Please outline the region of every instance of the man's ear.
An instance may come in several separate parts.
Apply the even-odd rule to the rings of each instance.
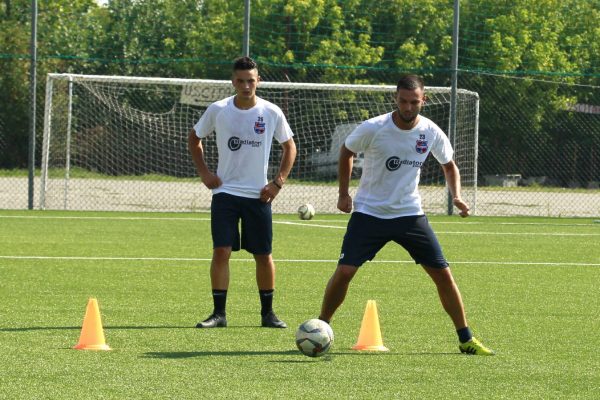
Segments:
[[[428,96],[426,95],[424,95],[423,98],[423,104],[425,104],[428,100]]]

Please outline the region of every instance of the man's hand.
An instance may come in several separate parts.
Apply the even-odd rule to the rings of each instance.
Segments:
[[[268,184],[263,187],[260,193],[260,200],[265,203],[273,202],[274,198],[279,194],[280,188],[276,186],[273,182],[269,182]]]
[[[208,172],[209,173],[202,175],[201,179],[204,185],[209,189],[214,189],[219,187],[223,184],[222,183],[221,179],[215,174]]]
[[[459,215],[464,218],[468,217],[470,214],[470,210],[468,205],[460,198],[454,198],[453,201],[454,206],[455,206],[460,210]]]
[[[338,199],[337,208],[341,211],[346,213],[350,213],[352,210],[352,197],[348,194],[344,194],[346,195],[339,195]]]

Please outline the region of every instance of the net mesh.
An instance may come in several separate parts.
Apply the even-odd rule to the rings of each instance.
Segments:
[[[229,81],[50,75],[44,133],[40,208],[52,209],[162,211],[209,210],[211,194],[200,182],[187,148],[187,134],[209,104],[235,93]],[[365,119],[393,111],[394,86],[304,84],[263,82],[256,94],[280,106],[286,115],[295,136],[298,153],[289,181],[273,205],[274,212],[294,213],[300,204],[312,203],[318,213],[336,213],[337,189],[337,159],[340,145],[356,125]],[[455,159],[461,170],[464,198],[474,206],[476,201],[476,178],[478,97],[476,93],[459,90],[458,97],[456,134],[451,139],[455,148]],[[432,213],[447,213],[447,198],[443,172],[433,157],[429,157],[421,171],[421,191],[425,211]],[[450,88],[425,88],[429,99],[422,113],[447,131],[450,117]],[[203,140],[208,167],[216,172],[217,158],[215,134]],[[271,153],[269,179],[276,174],[282,156],[281,148],[275,141]],[[356,178],[360,175],[361,155],[357,157],[353,173]]]

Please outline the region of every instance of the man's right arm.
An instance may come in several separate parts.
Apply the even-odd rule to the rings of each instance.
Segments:
[[[351,212],[352,208],[352,198],[349,193],[349,186],[353,164],[354,153],[348,149],[345,145],[342,145],[340,151],[338,166],[338,176],[339,194],[337,207],[341,211],[347,213]]]
[[[196,134],[195,130],[191,128],[188,138],[188,149],[191,155],[197,170],[198,174],[205,186],[209,189],[214,189],[221,186],[222,182],[220,178],[209,170],[204,158],[204,152],[201,140]]]

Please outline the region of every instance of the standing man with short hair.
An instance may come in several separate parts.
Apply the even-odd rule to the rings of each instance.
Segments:
[[[211,104],[189,134],[188,146],[202,183],[213,192],[211,207],[211,230],[213,242],[213,254],[210,272],[214,309],[209,317],[195,326],[199,328],[227,327],[226,302],[229,283],[229,261],[232,251],[244,249],[253,254],[256,264],[256,278],[261,305],[261,326],[273,328],[287,328],[286,324],[275,315],[272,306],[275,283],[275,267],[272,257],[272,218],[271,203],[281,191],[293,165],[296,155],[296,148],[291,129],[281,109],[277,106],[257,96],[256,91],[260,81],[257,65],[250,57],[242,57],[234,60],[232,82],[236,94]],[[218,151],[218,165],[216,174],[210,171],[205,161],[202,139],[215,132]],[[269,183],[267,176],[269,159],[273,138],[281,145],[283,152],[279,170]],[[238,225],[241,219],[241,235]]]
[[[337,267],[326,287],[319,319],[329,322],[344,300],[353,277],[364,262],[372,260],[386,243],[393,241],[405,248],[414,260],[423,267],[435,284],[443,307],[452,320],[458,335],[460,351],[467,354],[490,355],[495,353],[475,339],[467,323],[462,298],[438,241],[423,211],[418,188],[421,167],[430,152],[441,165],[455,206],[459,209],[459,215],[466,218],[469,214],[469,206],[462,200],[459,170],[453,160],[453,149],[444,132],[431,120],[419,114],[426,100],[423,80],[415,75],[406,75],[398,81],[395,99],[397,108],[392,112],[367,120],[357,127],[346,139],[340,150],[339,165],[339,196],[337,206],[339,210],[348,213],[352,211],[353,203],[349,189],[354,154],[364,152],[364,162],[359,186],[354,201],[354,211],[349,221]]]

